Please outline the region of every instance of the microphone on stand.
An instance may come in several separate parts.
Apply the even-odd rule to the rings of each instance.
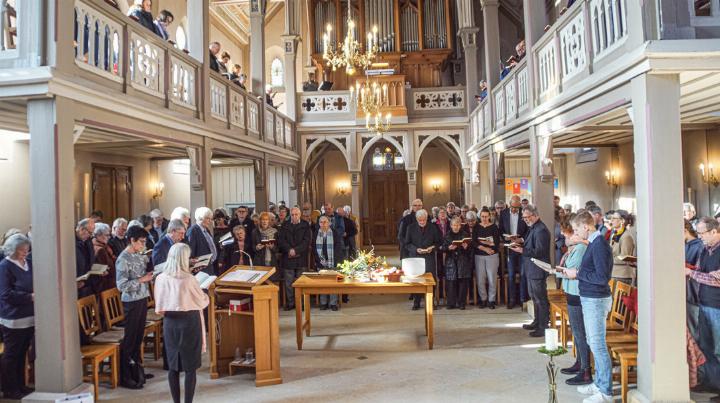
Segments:
[[[240,252],[244,254],[248,257],[250,264],[250,268],[253,269],[253,263],[252,258],[248,253],[243,250],[238,250],[238,252]]]

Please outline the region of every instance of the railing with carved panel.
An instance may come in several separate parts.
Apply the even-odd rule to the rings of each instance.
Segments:
[[[412,117],[421,117],[425,116],[429,117],[438,116],[448,117],[453,116],[465,116],[466,103],[468,102],[465,87],[459,86],[454,87],[424,88],[414,88],[406,90],[407,94],[406,98],[410,100],[408,104],[408,114]]]
[[[342,121],[355,121],[355,109],[353,104],[350,99],[350,91],[314,91],[312,92],[303,92],[298,94],[298,103],[299,107],[298,116],[298,120],[303,122]]]
[[[492,95],[495,107],[495,128],[501,128],[512,123],[524,115],[529,109],[529,85],[528,76],[527,59],[522,59],[508,74],[492,92]]]
[[[79,70],[76,74],[86,80],[96,82],[102,88],[119,91],[188,116],[204,120],[209,128],[221,130],[228,136],[235,137],[247,135],[294,151],[295,123],[288,117],[270,108],[266,108],[264,114],[266,121],[261,124],[263,103],[256,97],[221,75],[211,71],[209,77],[201,77],[202,64],[183,51],[177,49],[101,0],[74,0],[74,16],[73,47],[75,63]],[[209,88],[209,100],[202,102],[202,87]],[[201,105],[209,106],[207,114],[201,109]],[[345,99],[341,109],[347,106],[349,99]],[[5,2],[0,0],[0,12]]]

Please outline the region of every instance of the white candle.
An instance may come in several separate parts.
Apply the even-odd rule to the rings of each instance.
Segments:
[[[558,349],[558,330],[556,329],[549,328],[545,330],[545,348],[549,351],[553,351]]]

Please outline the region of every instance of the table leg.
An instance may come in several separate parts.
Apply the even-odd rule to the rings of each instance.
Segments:
[[[304,328],[305,326],[306,336],[309,337],[310,336],[311,328],[311,310],[310,295],[308,294],[303,294],[305,307],[305,321]]]
[[[303,326],[302,309],[302,299],[303,293],[302,289],[297,288],[295,291],[295,302],[296,324],[296,330],[297,346],[298,350],[302,350],[303,338],[302,331]]]
[[[427,329],[428,347],[430,350],[433,349],[434,336],[433,335],[433,291],[431,286],[426,293],[425,303],[426,301],[426,317]]]

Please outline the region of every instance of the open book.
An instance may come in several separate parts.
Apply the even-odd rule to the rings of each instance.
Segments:
[[[466,238],[461,239],[457,240],[455,240],[451,243],[454,245],[458,245],[459,246],[464,244],[469,243],[472,241],[472,238],[468,237]]]
[[[565,268],[560,266],[556,266],[554,269],[549,263],[547,263],[535,258],[531,258],[531,261],[537,266],[543,270],[551,274],[559,273],[564,272]]]
[[[265,239],[267,240],[262,240],[259,242],[263,245],[273,245],[277,242],[276,241],[275,239]]]
[[[519,247],[523,247],[523,245],[519,243],[513,242],[511,243],[507,243],[503,244],[504,247],[509,248]]]
[[[633,263],[635,263],[637,262],[637,258],[636,256],[622,255],[618,255],[617,258],[618,259],[622,261]]]
[[[487,236],[489,237],[479,238],[477,239],[478,241],[483,242],[487,242],[494,245],[494,240],[492,236]]]
[[[231,230],[230,232],[228,232],[224,235],[218,239],[218,243],[223,244],[227,241],[232,239],[233,234],[232,234]]]
[[[93,264],[90,270],[86,273],[76,278],[76,281],[84,281],[88,279],[91,275],[104,275],[108,270],[110,268],[106,265],[97,264]]]
[[[426,248],[420,248],[418,249],[418,253],[424,254],[422,253],[428,253],[432,252],[435,247],[436,246],[432,245]]]
[[[223,276],[222,281],[233,282],[256,283],[264,277],[267,273],[267,271],[255,270],[235,270],[235,271],[228,273]]]
[[[206,274],[208,273],[202,272],[198,272],[195,276],[196,279],[200,285],[201,289],[208,289],[210,285],[214,282],[217,277],[217,276]]]
[[[191,258],[192,267],[191,265],[191,270],[195,271],[205,267],[209,266],[212,258],[212,254],[206,254],[208,255],[203,255],[196,258],[195,257],[194,264]]]

